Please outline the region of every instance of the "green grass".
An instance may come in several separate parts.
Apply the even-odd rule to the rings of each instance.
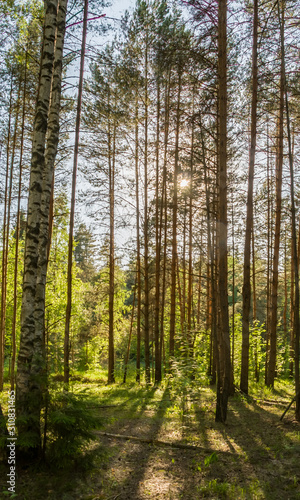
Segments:
[[[57,464],[52,463],[20,468],[18,472],[17,490],[19,499],[53,500],[94,499],[122,498],[123,490],[129,497],[137,500],[154,497],[159,494],[161,499],[197,498],[224,499],[265,499],[275,500],[300,498],[299,470],[300,432],[299,424],[293,422],[293,408],[282,422],[278,421],[283,409],[277,406],[265,406],[259,402],[264,399],[289,401],[293,397],[294,387],[290,380],[276,381],[274,390],[264,388],[263,384],[251,384],[250,393],[256,400],[247,399],[238,393],[230,399],[226,426],[214,422],[215,402],[215,388],[204,385],[201,375],[188,383],[188,376],[179,373],[175,380],[169,378],[158,387],[135,384],[133,368],[126,384],[105,385],[106,375],[104,370],[75,373],[69,391],[83,400],[97,421],[94,429],[111,433],[153,438],[168,442],[178,442],[199,447],[197,451],[155,446],[106,438],[96,433],[94,441],[82,445],[80,454],[61,471]],[[5,481],[6,463],[0,466],[0,499],[7,498]],[[8,384],[0,398],[6,412]],[[61,381],[52,381],[56,387],[60,387]]]

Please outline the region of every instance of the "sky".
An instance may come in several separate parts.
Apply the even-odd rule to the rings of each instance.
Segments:
[[[130,12],[130,8],[134,8],[135,0],[114,0],[116,1],[112,1],[112,6],[107,8],[107,16],[112,17],[121,18],[121,15],[126,11],[124,10],[129,10]]]
[[[111,2],[111,5],[103,10],[112,28],[106,35],[97,35],[91,30],[87,35],[86,55],[90,54],[94,56],[94,49],[100,49],[114,38],[116,31],[119,27],[119,22],[127,9],[131,13],[135,7],[136,0],[116,0]],[[79,157],[78,162],[78,168],[79,168],[76,186],[76,194],[75,217],[78,222],[83,221],[89,226],[96,237],[99,244],[103,243],[103,229],[94,222],[88,215],[89,211],[84,202],[80,201],[79,191],[88,190],[88,184],[80,172],[80,165],[84,159]],[[116,230],[116,242],[119,247],[126,247],[126,242],[132,235],[131,230],[128,228]],[[78,81],[79,73],[79,56],[73,64],[69,66],[68,73],[74,83]],[[84,77],[88,79],[90,59],[86,56],[85,64]],[[74,40],[77,49],[80,49],[81,42],[80,27],[78,33],[78,37],[76,41]],[[72,153],[69,162],[69,169],[71,174],[73,166],[73,155]],[[93,14],[100,14],[100,9],[89,11],[89,17],[93,17]],[[70,131],[70,137],[69,141],[71,145],[74,143],[74,131]],[[91,21],[91,23],[105,24],[105,21],[99,20]],[[77,88],[70,92],[75,96],[77,95]],[[81,125],[81,131],[80,136],[83,140],[83,128]]]

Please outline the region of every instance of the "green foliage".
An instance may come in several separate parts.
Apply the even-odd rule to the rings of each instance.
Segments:
[[[69,213],[67,206],[67,197],[62,191],[56,198],[54,212],[55,223],[53,228],[52,241],[47,275],[45,320],[47,344],[48,348],[48,365],[51,371],[61,372],[63,364],[63,349],[66,305],[67,301],[67,274],[68,252],[68,235]],[[77,269],[76,264],[73,260],[72,291],[72,306],[71,331],[78,332],[82,323],[83,310],[82,297],[87,287],[77,275]],[[76,345],[75,338],[73,337],[73,345]]]
[[[265,335],[266,333],[264,325],[256,321],[256,323],[251,325],[249,333],[250,334],[249,367],[249,377],[254,379],[257,365],[257,371],[258,375],[262,372],[265,362],[265,354],[266,346]],[[235,379],[239,381],[240,375],[241,363],[242,341],[242,317],[239,313],[235,315],[234,334],[235,338],[234,345],[235,343],[234,367]],[[231,331],[232,329],[232,323],[231,325]],[[232,336],[232,330],[231,332],[231,338]]]
[[[206,498],[217,498],[219,499],[228,498],[228,492],[233,493],[234,491],[234,486],[232,486],[228,483],[224,482],[224,483],[219,482],[217,479],[212,479],[214,480],[209,481],[207,485],[203,487],[200,488],[200,493]],[[213,497],[210,495],[214,495]],[[217,495],[217,497],[214,496]]]
[[[16,240],[15,228],[10,232],[7,274],[7,295],[6,318],[6,331],[11,332],[12,330],[13,313],[14,303],[14,284],[15,262]],[[20,320],[21,302],[22,290],[23,268],[24,244],[24,238],[19,238],[18,263],[17,286],[17,303],[16,326],[16,340],[18,344],[20,336]],[[6,343],[6,353],[11,352],[12,346],[12,340],[10,335],[8,335]]]
[[[99,424],[99,418],[96,418],[89,406],[83,394],[74,394],[66,392],[58,393],[54,392],[50,397],[47,416],[47,456],[50,462],[54,462],[57,466],[62,468],[67,465],[70,461],[79,457],[84,443],[96,438],[91,431]]]
[[[213,452],[210,456],[206,457],[204,461],[204,464],[206,467],[218,461],[218,456],[216,452]]]

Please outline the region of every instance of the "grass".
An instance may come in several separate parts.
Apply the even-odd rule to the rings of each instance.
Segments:
[[[276,406],[276,401],[288,401],[292,399],[294,389],[289,380],[277,381],[274,390],[267,389],[261,384],[252,383],[250,390],[253,400],[245,398],[238,393],[230,399],[227,424],[223,425],[214,421],[215,401],[215,389],[197,381],[187,384],[186,379],[180,391],[180,376],[175,382],[154,387],[134,384],[133,377],[129,377],[127,384],[104,385],[104,372],[100,370],[96,372],[76,373],[70,389],[76,394],[81,394],[96,417],[101,417],[98,429],[105,432],[197,446],[196,450],[150,445],[134,441],[125,441],[100,435],[95,432],[95,441],[83,446],[81,457],[62,470],[52,464],[18,468],[17,499],[65,500],[78,499],[87,500],[130,499],[134,500],[155,499],[196,499],[200,498],[221,499],[300,499],[299,455],[300,447],[300,426],[293,418],[292,408],[281,423],[279,418],[284,408]],[[0,467],[0,499],[8,498],[5,479],[7,465],[3,463]],[[0,399],[5,403],[6,388]],[[269,405],[263,404],[265,400],[274,401]]]

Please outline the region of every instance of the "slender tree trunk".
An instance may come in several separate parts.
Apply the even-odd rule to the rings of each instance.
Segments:
[[[24,69],[23,98],[22,122],[21,125],[20,153],[19,166],[19,176],[18,193],[16,225],[16,241],[14,265],[14,304],[13,308],[12,331],[12,346],[11,369],[11,379],[10,377],[11,390],[14,390],[15,378],[16,347],[16,333],[17,311],[18,302],[17,298],[18,276],[18,266],[20,226],[20,214],[21,198],[22,184],[23,162],[24,133],[25,129],[26,98],[27,72],[27,56],[26,54]]]
[[[146,383],[150,384],[150,348],[149,343],[150,339],[149,334],[150,329],[149,326],[149,269],[148,254],[149,250],[148,245],[148,171],[148,26],[146,32],[145,61],[145,137],[144,160],[144,180],[145,184],[144,193],[144,267],[144,331],[145,353],[145,373]]]
[[[233,195],[233,191],[232,193],[232,290],[233,288],[232,297],[232,341],[231,360],[232,380],[233,388],[234,386],[234,373],[235,351],[235,242],[234,219],[234,210]]]
[[[161,254],[161,227],[159,227],[159,220],[162,220],[159,216],[159,150],[160,142],[159,138],[160,130],[160,82],[158,77],[157,80],[157,112],[156,135],[156,186],[155,217],[155,238],[156,242],[155,247],[156,256],[155,263],[155,315],[154,326],[155,348],[155,383],[159,383],[161,380],[161,367],[160,346],[159,342],[160,338],[159,325],[160,299],[160,276]]]
[[[174,357],[175,343],[176,315],[176,280],[177,258],[177,221],[178,199],[178,192],[177,184],[178,170],[179,148],[180,115],[181,78],[181,72],[179,69],[178,80],[178,90],[177,99],[176,120],[175,145],[175,155],[173,179],[173,197],[172,236],[172,252],[171,275],[171,295],[170,318],[169,348],[169,353],[170,357]]]
[[[287,276],[287,228],[285,223],[284,238],[284,298],[283,319],[283,325],[284,337],[285,343],[287,340],[287,319],[288,301],[288,297]]]
[[[165,302],[166,278],[167,248],[167,171],[167,158],[168,148],[169,126],[170,95],[170,72],[169,70],[165,91],[165,112],[164,135],[164,149],[163,172],[163,178],[161,196],[160,219],[160,241],[162,241],[162,228],[164,228],[163,241],[162,277],[161,295],[160,340],[160,358],[163,362],[164,370],[166,367],[165,353],[164,330]]]
[[[290,345],[289,356],[290,360],[289,363],[289,375],[292,379],[293,378],[294,372],[294,356],[295,352],[294,350],[295,346],[294,331],[294,285],[295,281],[294,274],[294,268],[293,263],[294,259],[293,254],[293,245],[291,245],[291,278],[290,301]]]
[[[114,191],[115,175],[115,151],[116,129],[116,122],[113,123],[113,136],[111,139],[110,123],[111,118],[109,117],[108,145],[109,149],[109,199],[110,221],[110,232],[109,255],[109,337],[108,360],[108,383],[115,383],[114,366],[114,301],[115,279],[115,265],[114,246],[115,248],[114,239],[114,199],[115,195]],[[111,149],[111,141],[112,139],[112,152]],[[110,110],[110,101],[108,106]]]
[[[15,157],[16,144],[17,140],[18,125],[20,105],[21,81],[20,79],[19,83],[17,99],[16,104],[16,110],[14,128],[13,138],[12,143],[12,150],[10,164],[9,186],[8,191],[7,216],[5,241],[6,245],[5,250],[5,264],[4,262],[5,273],[4,294],[6,300],[7,286],[7,269],[8,265],[9,245],[9,237],[10,229],[11,211],[12,199],[13,181]],[[5,299],[4,308],[4,318],[3,347],[5,344],[5,330],[6,308],[6,301]],[[12,350],[15,351],[14,347],[14,340],[12,334]],[[9,374],[11,378],[12,373],[10,364]],[[3,362],[5,358],[3,350]]]
[[[74,216],[75,218],[75,204],[76,186],[77,170],[79,147],[80,124],[81,118],[81,108],[83,84],[86,39],[88,8],[88,0],[84,0],[84,10],[83,27],[81,51],[80,70],[77,104],[77,109],[75,131],[75,141],[74,156],[72,180],[71,206],[70,215],[69,234],[68,257],[67,288],[67,298],[64,343],[64,381],[66,389],[68,389],[70,373],[70,325],[72,305],[72,274],[73,252]]]
[[[191,142],[190,171],[189,199],[189,247],[188,270],[188,286],[187,309],[187,325],[190,355],[191,357],[193,353],[191,349],[192,337],[191,331],[192,327],[192,310],[193,288],[193,264],[192,260],[193,256],[193,174],[194,152],[194,120],[192,121]],[[192,110],[192,117],[194,114],[194,93],[193,91]],[[200,274],[199,281],[201,284],[201,269]],[[201,286],[200,288],[200,294],[201,292]]]
[[[4,200],[3,227],[3,232],[2,239],[3,237],[2,252],[2,265],[1,288],[1,310],[0,333],[0,391],[4,390],[3,389],[4,361],[5,326],[6,314],[6,297],[7,275],[7,258],[6,254],[7,218],[8,196],[9,165],[10,152],[11,132],[12,101],[13,89],[13,80],[11,76],[10,102],[9,103],[8,132],[7,135],[6,155],[6,172],[5,177]]]
[[[136,381],[140,383],[140,357],[141,335],[141,267],[140,244],[140,225],[139,202],[139,149],[138,112],[138,96],[136,93],[135,112],[135,167],[136,197],[136,225],[137,237],[136,241],[137,249],[137,342],[136,365]]]
[[[161,327],[160,338],[160,357],[163,363],[164,369],[165,371],[166,369],[165,346],[164,333],[165,304],[166,279],[166,274],[167,252],[167,186],[165,181],[163,184],[163,194],[164,206],[161,208],[164,209],[164,218],[165,222],[164,227],[164,238],[163,251],[162,274],[162,287],[161,293],[162,297],[161,304],[161,318],[160,323]],[[164,175],[165,177],[166,168],[164,165]]]
[[[54,196],[55,176],[55,171],[53,171],[50,200],[49,217],[49,223],[48,221],[49,227],[49,238],[47,248],[47,266],[48,266],[50,255],[52,240],[53,226],[54,206]]]
[[[186,334],[186,278],[186,244],[187,222],[186,223],[187,216],[187,197],[185,192],[184,197],[184,212],[183,217],[184,215],[183,226],[183,241],[182,264],[182,306],[181,310],[183,329],[184,334]]]
[[[227,0],[219,0],[218,7],[218,80],[219,122],[219,145],[218,149],[219,157],[219,224],[218,232],[219,238],[219,256],[218,254],[219,264],[218,268],[219,276],[220,326],[221,326],[219,340],[218,364],[217,373],[218,374],[217,387],[216,421],[226,422],[227,413],[227,407],[230,388],[230,375],[231,371],[230,354],[230,341],[229,328],[228,305],[228,293],[227,280],[228,276],[227,263],[227,32]]]
[[[129,358],[131,343],[134,315],[135,306],[136,294],[136,290],[137,278],[135,281],[132,309],[130,327],[127,348],[124,366],[124,372],[123,381],[124,385],[126,383],[127,373]]]
[[[197,327],[199,330],[200,324],[200,318],[201,306],[201,302],[202,274],[202,266],[201,251],[199,254],[199,275],[198,279],[197,296],[197,315],[196,317]],[[202,249],[202,242],[203,238],[202,237],[202,232],[201,234],[201,241],[200,246]]]
[[[242,333],[242,348],[241,371],[240,388],[243,393],[248,394],[249,357],[249,322],[251,298],[251,282],[250,277],[251,255],[251,232],[253,225],[253,191],[254,171],[256,144],[257,112],[257,83],[258,79],[257,62],[257,41],[258,19],[258,0],[254,0],[253,33],[252,62],[252,94],[251,117],[251,139],[249,164],[248,185],[246,228],[244,255],[244,270],[243,293]]]
[[[284,103],[284,72],[283,55],[281,52],[281,65],[280,88],[280,98],[278,124],[277,159],[276,157],[276,199],[275,222],[275,238],[274,243],[273,266],[272,292],[271,295],[271,313],[270,336],[270,341],[269,358],[267,376],[267,385],[273,387],[275,378],[276,370],[277,340],[277,319],[278,297],[278,273],[279,261],[280,239],[281,216],[282,194],[281,195],[282,187],[283,150],[283,125]]]
[[[254,224],[252,230],[252,239],[251,237],[252,243],[252,275],[253,295],[252,299],[253,303],[253,326],[256,327],[257,323],[257,309],[256,286],[256,268],[255,253]],[[254,347],[255,369],[255,378],[256,382],[259,382],[259,375],[258,352],[258,337],[256,329],[255,332],[255,342]]]
[[[210,358],[209,367],[209,374],[212,378],[214,382],[214,371],[213,364],[214,353],[217,341],[216,336],[215,319],[217,314],[216,295],[216,285],[214,263],[214,254],[212,238],[211,210],[210,207],[210,196],[208,178],[208,169],[206,161],[205,147],[202,126],[200,117],[201,142],[202,152],[202,158],[204,174],[205,194],[206,206],[207,228],[208,261],[207,270],[207,312],[206,329],[211,331],[210,351],[209,360]]]
[[[179,303],[180,317],[180,321],[182,337],[183,337],[184,333],[184,319],[183,306],[183,302],[180,277],[179,263],[177,258],[176,273],[177,271],[177,283],[178,295]]]
[[[267,121],[267,288],[266,292],[267,296],[266,324],[266,343],[265,366],[265,384],[267,384],[267,374],[268,370],[269,350],[270,326],[270,315],[271,311],[270,298],[271,269],[271,257],[272,229],[270,217],[271,211],[271,200],[270,177],[270,165],[269,142],[269,133],[268,118]]]
[[[299,311],[299,265],[297,249],[296,211],[295,205],[294,182],[293,154],[292,147],[290,126],[289,107],[286,78],[285,65],[284,29],[284,2],[282,2],[282,12],[280,12],[280,2],[278,2],[278,17],[280,25],[281,41],[281,56],[282,72],[284,92],[287,123],[288,147],[289,156],[290,178],[291,204],[292,228],[293,266],[294,270],[295,284],[294,318],[293,330],[295,346],[295,381],[296,407],[295,416],[298,421],[300,421],[300,394],[299,359],[300,324]]]

